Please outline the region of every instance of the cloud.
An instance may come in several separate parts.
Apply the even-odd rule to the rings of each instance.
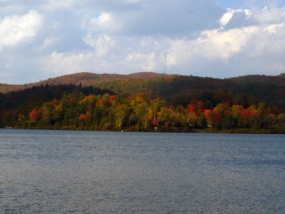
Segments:
[[[85,43],[89,45],[95,49],[97,57],[103,57],[110,53],[110,52],[115,46],[116,41],[109,36],[104,35],[100,35],[95,38],[90,32],[84,39]]]
[[[285,31],[282,16],[285,10],[276,8],[269,11],[266,9],[259,10],[239,9],[229,9],[222,14],[216,20],[217,26],[213,28],[203,30],[196,36],[192,37],[168,36],[146,35],[138,33],[130,38],[120,32],[115,32],[115,19],[113,14],[103,13],[94,18],[93,23],[93,28],[89,28],[89,30],[84,38],[85,43],[92,48],[88,53],[81,53],[80,56],[75,57],[73,53],[65,54],[64,59],[58,59],[57,63],[65,65],[69,63],[73,69],[63,68],[60,65],[54,66],[62,70],[74,72],[87,71],[113,73],[117,72],[119,67],[121,73],[129,73],[139,71],[164,71],[164,58],[167,53],[167,72],[172,73],[177,73],[219,77],[258,72],[272,74],[280,73],[284,67],[283,61],[275,56],[281,56],[284,52],[284,35]],[[272,18],[262,22],[260,20],[264,13],[268,13],[272,14]],[[281,17],[278,21],[274,21],[277,12]],[[121,30],[116,26],[118,31],[123,31],[123,26]],[[259,62],[260,58],[268,58]],[[250,63],[254,62],[256,68]],[[97,32],[105,32],[103,35]]]
[[[225,26],[229,23],[233,16],[235,11],[233,10],[227,10],[229,11],[225,13],[220,20],[220,22],[221,26]]]
[[[118,31],[119,27],[120,27],[120,23],[117,23],[119,22],[114,20],[116,19],[113,14],[106,12],[102,12],[95,16],[88,19],[82,23],[82,27],[86,29],[87,32],[103,33],[107,33],[109,34]]]
[[[120,57],[98,57],[98,52],[96,50],[79,53],[60,53],[54,52],[49,56],[45,58],[45,71],[55,76],[64,75],[64,74],[82,72],[86,71],[90,71],[98,73],[122,73],[126,74],[141,71],[154,71],[160,69],[162,72],[161,66],[162,60],[161,56],[157,55],[153,52],[127,52]]]
[[[284,21],[285,8],[281,9],[276,8],[269,10],[266,8],[252,11],[248,10],[234,10],[230,9],[222,15],[221,19],[219,20],[221,27],[216,29],[202,31],[200,35],[194,39],[180,39],[172,41],[169,53],[169,66],[174,68],[184,70],[188,68],[191,73],[195,75],[212,76],[210,75],[227,77],[233,75],[242,75],[255,73],[266,74],[278,74],[284,71],[284,61],[282,57],[285,53],[285,26]],[[237,19],[239,22],[237,25]]]
[[[54,52],[47,58],[47,62],[45,65],[45,70],[51,72],[52,70],[53,74],[63,75],[62,74],[81,72],[84,71],[85,68],[89,66],[92,58],[92,54],[88,53],[78,53],[66,54],[62,53]]]
[[[261,10],[254,10],[253,16],[252,18],[259,24],[274,24],[278,23],[283,22],[285,21],[285,8],[271,8],[265,7]]]
[[[84,0],[80,1],[70,0],[58,1],[54,0],[44,1],[26,0],[24,4],[21,0],[9,1],[0,0],[0,82],[18,83],[35,81],[64,74],[79,72],[116,73],[131,73],[142,71],[164,72],[166,59],[167,72],[188,75],[208,76],[221,78],[255,73],[266,74],[276,74],[284,72],[285,63],[283,57],[285,53],[285,5],[281,5],[282,1],[245,1],[239,1],[234,6],[231,0],[223,7],[215,0],[181,0],[177,1],[167,0],[118,0],[114,1],[100,0]]]
[[[98,10],[95,16],[86,18],[89,25],[84,24],[87,31],[90,27],[93,31],[103,31],[108,34],[113,33],[120,35],[127,36],[179,36],[191,35],[199,30],[209,27],[213,28],[217,26],[216,20],[222,11],[212,0],[207,1],[207,4],[203,1],[185,0],[173,1],[158,0],[154,1],[147,0],[133,1],[121,1],[119,8],[122,10],[115,9],[110,4],[104,3]]]
[[[42,17],[41,16],[38,12],[34,11],[31,11],[26,14],[22,16],[15,15],[6,17],[0,21],[0,50],[1,50],[6,47],[11,47],[16,46],[32,39],[35,38],[42,25],[43,21]]]
[[[243,10],[239,9],[235,10],[231,9],[228,9],[226,13],[221,17],[220,22],[221,27],[223,28],[229,24],[230,23],[235,22],[233,19],[236,19],[235,27],[237,27],[238,23],[239,23],[240,26],[244,25],[247,20],[249,20],[252,15],[252,13],[251,11],[247,9]]]

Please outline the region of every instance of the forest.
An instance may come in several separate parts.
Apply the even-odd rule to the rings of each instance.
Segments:
[[[283,74],[278,77],[254,76],[248,77],[242,77],[224,80],[216,79],[174,75],[158,75],[144,73],[130,77],[119,76],[119,79],[114,79],[110,76],[99,81],[91,82],[83,86],[80,81],[75,84],[64,83],[64,76],[58,84],[46,83],[28,88],[0,94],[0,127],[11,128],[85,130],[143,131],[178,132],[222,132],[245,133],[285,133],[285,87]]]

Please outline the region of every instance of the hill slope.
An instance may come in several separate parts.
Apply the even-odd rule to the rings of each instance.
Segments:
[[[92,86],[95,84],[93,83],[101,82],[117,80],[138,79],[153,79],[161,76],[165,76],[164,74],[160,74],[149,72],[143,72],[126,75],[120,74],[99,74],[83,72],[83,73],[70,74],[48,79],[43,81],[32,83],[21,85],[17,85],[1,84],[0,82],[0,93],[5,93],[13,91],[17,91],[26,89],[31,88],[35,86],[56,85],[67,85],[74,84],[72,85]]]
[[[194,99],[201,100],[206,103],[208,108],[221,102],[227,102],[231,104],[239,104],[247,106],[261,102],[265,102],[272,106],[276,107],[275,111],[280,111],[279,109],[285,108],[285,74],[277,76],[253,75],[239,77],[226,79],[219,79],[204,77],[159,74],[150,72],[143,72],[128,75],[116,74],[105,74],[83,73],[71,74],[49,79],[44,81],[23,85],[0,85],[0,90],[3,92],[16,91],[31,88],[37,86],[76,85],[87,86],[91,86],[105,90],[111,90],[118,94],[136,94],[140,93],[152,98],[160,97],[176,105],[179,104],[185,106]]]

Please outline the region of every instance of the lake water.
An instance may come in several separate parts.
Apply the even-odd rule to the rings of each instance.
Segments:
[[[0,213],[150,213],[281,213],[285,213],[285,135],[204,134],[184,133],[143,133],[109,132],[15,130],[0,129]]]

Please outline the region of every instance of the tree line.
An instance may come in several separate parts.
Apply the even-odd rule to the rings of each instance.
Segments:
[[[116,95],[107,93],[103,94],[96,94],[94,93],[84,94],[79,91],[69,93],[64,93],[60,98],[38,104],[23,111],[11,109],[1,113],[0,109],[1,120],[3,121],[3,126],[9,127],[24,128],[51,129],[84,130],[151,131],[171,131],[180,132],[203,131],[262,132],[271,133],[285,133],[285,113],[274,113],[269,105],[263,102],[246,106],[224,102],[218,103],[210,108],[201,100],[194,99],[186,105],[174,105],[161,98],[153,98],[147,97],[142,94],[126,95]]]

